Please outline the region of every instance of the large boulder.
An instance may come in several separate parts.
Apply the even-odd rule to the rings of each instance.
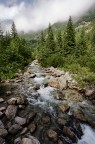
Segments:
[[[17,111],[17,106],[13,105],[9,105],[6,110],[5,113],[6,117],[11,120],[15,118]]]
[[[49,84],[48,85],[55,88],[59,89],[59,87],[58,78],[51,78]]]

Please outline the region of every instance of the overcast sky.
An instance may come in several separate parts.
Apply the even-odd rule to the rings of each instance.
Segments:
[[[18,30],[20,31],[24,30],[23,31],[27,32],[32,31],[30,30],[36,31],[40,29],[43,29],[47,27],[49,23],[54,24],[54,23],[59,21],[63,21],[67,20],[69,16],[73,16],[74,17],[79,16],[82,14],[92,6],[95,2],[95,0],[0,0],[0,19],[10,19],[14,20],[15,23]]]

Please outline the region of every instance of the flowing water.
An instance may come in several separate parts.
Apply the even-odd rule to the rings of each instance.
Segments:
[[[56,100],[55,97],[56,89],[52,87],[49,86],[45,87],[44,88],[44,84],[47,79],[47,75],[45,73],[44,69],[43,69],[39,66],[34,63],[33,63],[29,65],[28,70],[33,72],[37,75],[36,76],[35,78],[28,78],[27,75],[24,79],[24,82],[22,86],[21,87],[21,92],[26,96],[27,96],[28,99],[30,103],[31,104],[35,106],[41,107],[42,108],[46,111],[50,111],[49,112],[54,114],[54,112],[56,116],[56,112],[55,107],[56,106],[61,103],[65,102],[65,100],[61,101],[60,100]],[[83,136],[79,139],[77,144],[95,144],[95,132],[90,126],[83,124],[81,124],[82,129],[83,133]],[[36,90],[34,90],[34,86],[38,84],[39,86],[40,84],[40,89]],[[76,102],[71,101],[70,103],[69,101],[70,106],[74,106],[72,105]],[[68,115],[72,115],[72,114],[69,110]],[[68,144],[70,143],[71,144],[69,141]]]

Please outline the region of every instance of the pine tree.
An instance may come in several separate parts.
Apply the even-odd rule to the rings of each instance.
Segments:
[[[70,16],[67,24],[65,35],[64,46],[64,54],[66,55],[70,54],[74,54],[75,52],[75,45],[76,47],[75,40],[75,33],[73,24],[72,19]]]
[[[84,28],[82,28],[79,39],[78,46],[77,44],[76,56],[85,55],[86,53],[87,48],[86,43],[85,36],[85,32]]]
[[[0,23],[0,39],[4,38],[3,37],[3,31]]]
[[[46,46],[50,53],[54,53],[55,51],[55,44],[53,32],[51,26],[51,24],[49,24],[48,30],[48,34],[46,42]]]
[[[14,21],[12,24],[11,33],[12,38],[18,38],[18,34],[16,28]]]
[[[92,31],[91,36],[91,43],[92,51],[94,51],[95,53],[95,21],[92,25],[92,29],[91,33]]]
[[[63,49],[62,40],[62,36],[60,31],[58,31],[57,36],[57,48],[56,52],[59,52],[60,54],[63,53]]]
[[[41,32],[41,40],[40,38],[41,42],[41,45],[44,45],[45,44],[45,40],[43,32]]]

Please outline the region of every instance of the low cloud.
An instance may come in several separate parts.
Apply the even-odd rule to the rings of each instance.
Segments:
[[[49,22],[52,24],[59,21],[65,21],[67,20],[69,16],[77,17],[81,15],[91,7],[95,2],[95,0],[34,0],[32,4],[28,3],[22,2],[18,4],[15,3],[15,4],[9,7],[10,6],[5,6],[4,4],[0,4],[0,19],[10,19],[14,20],[15,23],[18,30],[19,31],[23,31],[27,32],[31,31],[35,31],[46,28],[48,26]]]

